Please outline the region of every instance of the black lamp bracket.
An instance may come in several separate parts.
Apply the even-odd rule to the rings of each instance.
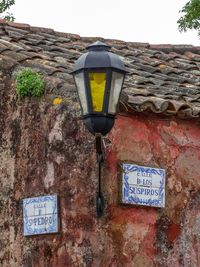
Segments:
[[[97,216],[100,217],[103,215],[104,207],[105,206],[104,201],[104,197],[103,197],[101,185],[102,185],[101,176],[101,172],[102,164],[104,161],[104,146],[102,138],[102,136],[100,133],[96,133],[95,135],[96,147],[97,158],[98,166],[98,191],[96,199],[96,208]]]
[[[103,163],[104,161],[104,147],[102,135],[103,134],[97,133],[95,135],[96,146],[97,160],[98,163]]]

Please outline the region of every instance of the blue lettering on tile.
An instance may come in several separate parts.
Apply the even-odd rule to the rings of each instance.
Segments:
[[[165,207],[165,170],[156,168],[146,167],[125,163],[123,164],[122,191],[122,203],[129,204],[141,205],[157,207]]]
[[[26,236],[30,235],[43,234],[50,233],[54,233],[58,232],[58,222],[57,201],[57,195],[51,195],[47,196],[44,196],[24,199],[23,202],[23,211],[24,231],[24,235]]]

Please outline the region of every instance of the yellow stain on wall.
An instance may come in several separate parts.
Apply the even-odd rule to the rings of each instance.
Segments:
[[[58,105],[62,103],[62,99],[60,98],[55,98],[53,101],[53,105]]]

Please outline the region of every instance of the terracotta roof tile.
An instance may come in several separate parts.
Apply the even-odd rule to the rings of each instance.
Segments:
[[[23,53],[20,53],[16,51],[12,51],[7,49],[8,50],[1,51],[1,55],[7,56],[7,57],[15,59],[16,61],[20,63],[21,62],[27,59],[32,58],[27,55]]]
[[[57,32],[53,30],[39,27],[33,27],[27,24],[13,23],[8,23],[0,19],[0,69],[5,70],[9,70],[15,73],[20,69],[26,67],[30,67],[35,69],[43,74],[49,93],[71,97],[77,99],[74,83],[72,77],[69,73],[72,71],[75,61],[81,54],[85,52],[85,48],[91,43],[98,40],[104,41],[112,47],[112,51],[122,57],[130,72],[125,79],[124,89],[120,100],[121,106],[121,110],[132,112],[151,112],[159,114],[172,115],[177,115],[183,118],[200,118],[200,47],[195,47],[191,45],[151,45],[147,43],[131,42],[93,37],[81,37],[75,34]]]
[[[2,55],[0,57],[0,70],[9,70],[16,66],[17,64],[18,66],[18,62],[15,60],[9,57]]]

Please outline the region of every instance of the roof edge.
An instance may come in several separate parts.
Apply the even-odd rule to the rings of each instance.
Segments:
[[[41,27],[33,26],[24,23],[10,22],[3,19],[0,19],[0,25],[4,26],[8,26],[18,28],[23,30],[27,30],[31,31],[35,33],[40,32],[45,32],[50,34],[53,33],[57,35],[57,36],[75,39],[79,40],[80,39],[91,41],[100,40],[105,42],[109,45],[111,43],[117,45],[123,45],[127,47],[130,46],[136,48],[145,48],[159,51],[167,53],[174,52],[178,53],[183,54],[186,52],[195,52],[200,54],[200,46],[195,46],[188,44],[152,44],[141,42],[132,42],[115,39],[110,39],[99,37],[81,37],[81,36],[77,34],[67,33],[56,31],[50,28]]]

